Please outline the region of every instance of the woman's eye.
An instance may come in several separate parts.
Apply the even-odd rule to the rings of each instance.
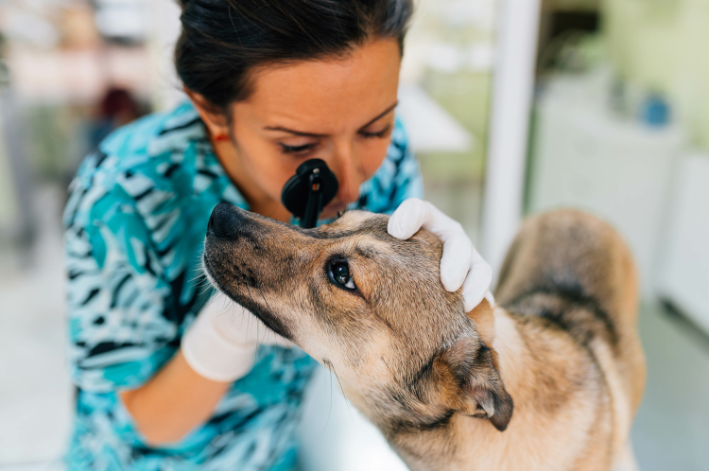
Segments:
[[[337,262],[331,265],[330,270],[331,277],[333,281],[344,288],[355,291],[356,287],[352,278],[349,271],[349,267],[347,263],[343,262]]]
[[[391,128],[391,125],[387,125],[386,127],[379,131],[372,132],[360,131],[360,135],[365,138],[383,138],[387,136]]]
[[[313,143],[297,146],[289,146],[282,143],[278,143],[281,148],[282,152],[286,154],[298,154],[305,153],[315,148],[318,145]]]

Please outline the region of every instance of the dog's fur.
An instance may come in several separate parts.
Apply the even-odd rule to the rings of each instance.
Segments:
[[[441,242],[432,234],[421,230],[410,240],[400,241],[387,234],[387,217],[353,210],[329,225],[307,231],[222,204],[214,209],[205,245],[204,265],[211,280],[220,290],[249,309],[271,329],[292,340],[338,376],[345,394],[380,430],[412,470],[609,470],[620,459],[642,394],[645,375],[644,358],[636,328],[637,294],[636,274],[629,250],[614,230],[600,220],[576,211],[564,210],[532,218],[525,223],[507,255],[495,294],[499,305],[493,309],[486,300],[466,315],[460,292],[448,293],[440,283]],[[357,288],[354,292],[341,288],[328,274],[330,264],[346,260]]]

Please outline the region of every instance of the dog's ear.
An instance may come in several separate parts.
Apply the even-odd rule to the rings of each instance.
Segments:
[[[487,419],[500,431],[505,431],[511,419],[513,410],[513,400],[506,390],[500,375],[493,360],[494,352],[483,343],[473,338],[462,338],[442,354],[442,359],[450,368],[459,389],[451,406],[459,412],[473,417]]]

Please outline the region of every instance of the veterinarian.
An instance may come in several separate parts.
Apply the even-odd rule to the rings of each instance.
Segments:
[[[419,198],[422,194],[421,176],[395,112],[403,39],[412,10],[411,0],[183,0],[182,30],[175,52],[175,65],[189,100],[171,111],[151,115],[115,131],[81,164],[64,214],[67,266],[71,374],[77,389],[74,429],[67,458],[69,470],[140,469],[290,470],[296,462],[297,441],[294,432],[303,393],[316,362],[262,326],[238,305],[239,315],[217,315],[224,306],[207,303],[212,293],[201,271],[200,259],[208,219],[214,206],[223,201],[289,223],[292,217],[280,202],[281,188],[302,161],[323,158],[339,179],[339,192],[320,217],[325,221],[348,207],[393,214],[388,230],[394,237],[408,238],[422,226],[436,233],[445,243],[440,275],[447,290],[463,289],[467,310],[479,303],[490,283],[490,272],[459,225]]]

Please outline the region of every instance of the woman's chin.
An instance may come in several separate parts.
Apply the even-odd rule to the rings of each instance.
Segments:
[[[333,211],[324,210],[319,216],[318,220],[329,220],[337,217],[338,216],[338,212],[337,210]]]
[[[338,217],[339,213],[345,212],[347,205],[342,204],[337,204],[339,205],[328,206],[324,208],[319,217],[320,220],[327,220],[332,219]]]

